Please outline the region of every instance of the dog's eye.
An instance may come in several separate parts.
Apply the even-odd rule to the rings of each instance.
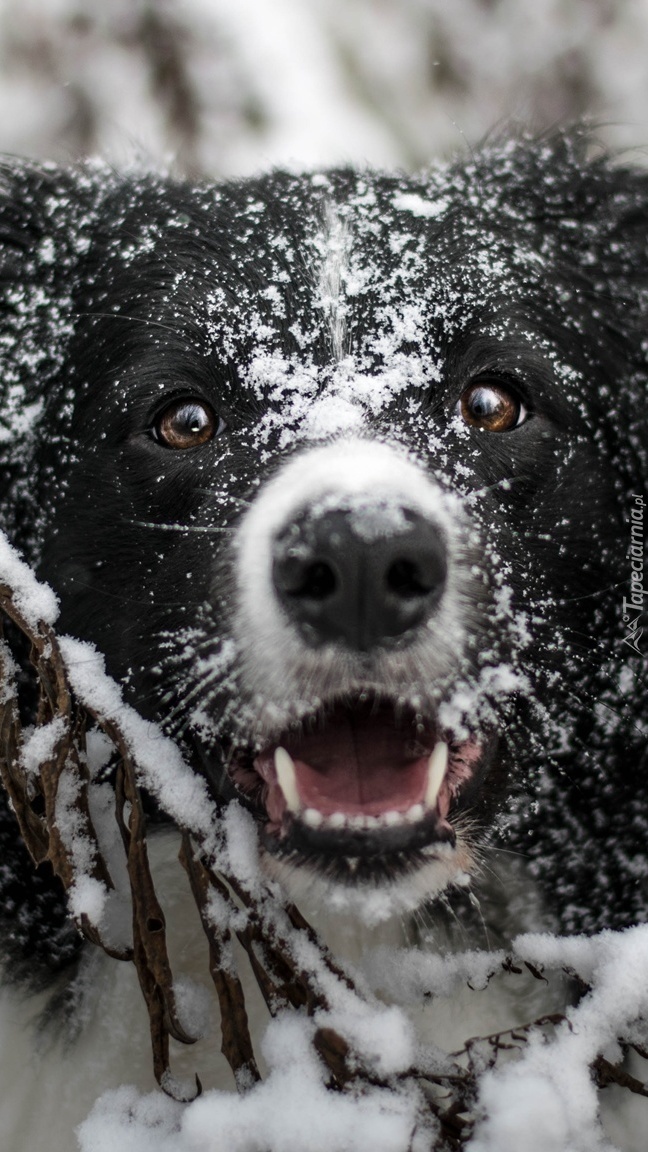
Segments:
[[[155,439],[169,448],[183,450],[201,445],[212,439],[221,429],[221,422],[208,404],[200,400],[184,398],[173,402],[157,417],[154,426]]]
[[[527,416],[527,411],[522,402],[513,390],[500,382],[488,380],[482,380],[471,383],[462,394],[458,407],[462,417],[470,425],[492,432],[503,432],[514,428],[523,423]]]

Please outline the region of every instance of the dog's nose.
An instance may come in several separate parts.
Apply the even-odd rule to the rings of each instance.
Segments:
[[[372,506],[316,512],[307,508],[275,537],[273,549],[273,582],[280,603],[307,642],[315,646],[333,641],[362,653],[394,641],[412,632],[430,616],[442,595],[447,573],[446,548],[440,529],[415,509]]]

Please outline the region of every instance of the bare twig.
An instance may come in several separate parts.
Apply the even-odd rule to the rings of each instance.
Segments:
[[[231,951],[231,937],[228,929],[218,929],[209,915],[208,907],[210,892],[215,889],[226,901],[229,897],[226,886],[217,878],[212,876],[201,859],[194,854],[189,835],[185,832],[183,836],[180,860],[187,872],[209,946],[210,971],[218,996],[221,1013],[222,1045],[221,1049],[232,1069],[237,1085],[245,1088],[260,1080],[249,1030],[244,994],[240,980],[233,963]]]

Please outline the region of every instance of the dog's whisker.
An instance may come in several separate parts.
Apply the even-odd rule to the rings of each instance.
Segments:
[[[93,593],[98,598],[115,601],[125,606],[131,605],[144,608],[150,608],[150,600],[140,599],[123,591],[115,592],[105,586],[83,579],[76,575],[67,577],[68,586],[80,590],[86,590]],[[156,613],[161,612],[177,613],[177,600],[170,601],[158,600],[155,604]]]
[[[179,533],[194,533],[212,535],[225,535],[232,530],[227,526],[203,526],[162,523],[151,521],[131,520],[126,522],[135,527],[141,527],[158,531],[174,532]]]
[[[166,723],[171,725],[171,730],[174,731],[174,721],[181,712],[184,718],[189,708],[200,695],[205,692],[209,685],[222,676],[222,672],[218,669],[214,669],[202,675],[199,681],[178,701],[176,705],[166,717]]]
[[[470,504],[484,495],[502,488],[507,489],[517,483],[523,482],[526,477],[512,475],[507,477],[504,477],[495,482],[483,486],[475,490],[471,490],[462,496],[465,503]]]
[[[238,509],[241,508],[248,508],[254,493],[251,493],[249,497],[243,496],[220,489],[217,493],[212,489],[197,485],[195,489],[196,493],[206,497],[208,501],[216,503],[221,510],[224,506],[233,506]]]
[[[108,319],[134,325],[141,325],[150,328],[160,329],[168,332],[177,337],[179,333],[178,330],[162,322],[150,318],[140,317],[136,317],[130,314],[118,312],[104,312],[93,310],[87,311],[78,311],[74,315],[79,318],[85,318]]]

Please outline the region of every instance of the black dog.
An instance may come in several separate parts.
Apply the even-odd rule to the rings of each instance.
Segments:
[[[648,814],[641,646],[643,494],[647,467],[648,176],[586,155],[587,143],[577,135],[487,146],[467,163],[434,170],[420,180],[346,170],[301,177],[284,174],[213,188],[89,167],[70,171],[10,162],[3,171],[0,235],[4,528],[62,600],[61,630],[94,642],[139,712],[163,722],[219,796],[240,798],[259,820],[267,868],[297,894],[364,907],[370,916],[410,907],[467,878],[494,837],[523,854],[564,929],[616,926],[645,918]],[[77,949],[52,881],[28,870],[9,812],[4,817],[2,887],[9,953],[57,968]]]

